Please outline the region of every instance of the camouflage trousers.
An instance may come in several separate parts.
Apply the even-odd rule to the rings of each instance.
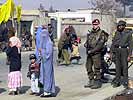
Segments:
[[[88,77],[90,80],[93,79],[101,79],[101,54],[97,54],[93,55],[88,55],[86,61],[86,68],[88,76]]]

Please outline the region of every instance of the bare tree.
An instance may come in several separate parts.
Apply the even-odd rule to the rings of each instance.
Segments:
[[[109,10],[116,9],[117,5],[118,7],[118,2],[117,4],[115,0],[89,0],[88,3],[92,5],[92,8],[97,9],[98,9],[102,12],[108,12]]]
[[[120,13],[120,14],[121,15],[125,17],[126,15],[126,6],[132,5],[133,4],[133,0],[90,0],[87,2],[91,5],[92,5],[93,8],[98,9],[99,9],[101,13],[106,12],[112,9],[115,9],[116,11],[116,13]],[[122,12],[122,8],[123,6],[123,10]],[[117,14],[118,16],[119,14]]]
[[[121,8],[122,8],[122,4],[120,2],[116,2],[116,0],[89,0],[88,2],[92,7],[94,9],[98,9],[100,11],[101,15],[105,12],[110,12],[111,14],[112,10],[115,10],[116,17],[117,15],[119,17],[123,15]]]
[[[55,11],[52,5],[51,5],[49,9],[49,12],[52,12],[50,13],[54,12],[55,12]]]
[[[126,6],[132,5],[131,4],[131,2],[133,2],[132,0],[116,0],[116,2],[120,2],[118,3],[122,4],[124,12],[123,10],[123,15],[125,18],[126,14]]]

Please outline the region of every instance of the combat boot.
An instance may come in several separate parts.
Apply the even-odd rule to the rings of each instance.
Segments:
[[[104,83],[108,83],[109,79],[105,78],[107,77],[102,76],[101,78],[101,82]]]
[[[114,80],[113,78],[113,82],[112,80],[111,84],[113,87],[114,88],[119,87],[121,84],[119,80],[115,78]]]
[[[112,84],[113,88],[119,87],[121,85],[120,82],[115,82]]]
[[[94,81],[94,85],[90,87],[92,88],[90,89],[97,89],[102,87],[102,81],[101,83],[100,79],[98,79]]]
[[[124,88],[127,89],[128,87],[128,82],[124,82],[126,83],[123,83]]]
[[[85,88],[89,88],[94,85],[94,79],[92,79],[85,85],[84,86]]]

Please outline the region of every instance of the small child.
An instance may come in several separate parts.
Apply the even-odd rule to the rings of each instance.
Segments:
[[[39,94],[40,91],[38,86],[39,76],[39,63],[37,63],[37,59],[35,55],[36,54],[30,54],[29,58],[31,62],[29,65],[29,70],[27,76],[28,77],[30,77],[31,81],[31,91],[30,95],[35,95]]]
[[[72,45],[72,48],[73,50],[70,56],[70,61],[74,60],[75,58],[77,60],[77,64],[81,58],[79,52],[78,41],[76,39]]]
[[[22,85],[22,81],[21,66],[21,60],[18,49],[16,46],[12,46],[12,42],[9,41],[9,46],[6,50],[6,53],[9,58],[10,63],[9,67],[8,82],[9,91],[9,95],[15,95],[19,94],[20,90],[20,88]]]

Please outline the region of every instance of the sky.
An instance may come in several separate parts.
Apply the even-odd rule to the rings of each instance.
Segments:
[[[42,3],[44,7],[44,8],[48,10],[50,7],[51,5],[54,9],[64,11],[68,9],[76,10],[77,9],[88,8],[89,7],[88,0],[14,0],[15,4],[18,5],[20,1],[20,4],[22,4],[22,8],[26,10],[29,9],[37,9],[39,7],[40,3]],[[3,3],[7,0],[0,0],[0,3]]]

